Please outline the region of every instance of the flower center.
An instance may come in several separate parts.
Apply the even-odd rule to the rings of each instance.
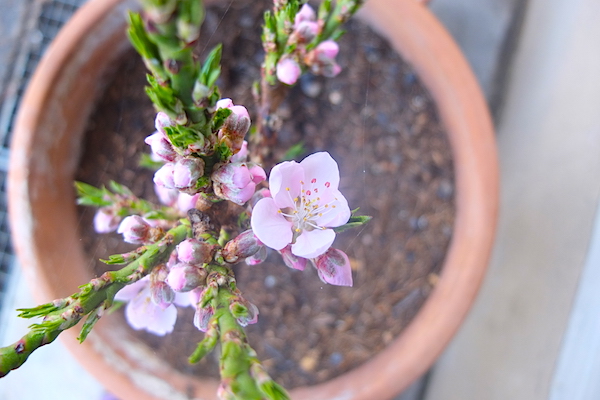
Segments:
[[[293,208],[287,208],[277,211],[293,223],[294,237],[305,230],[310,231],[314,229],[318,229],[323,230],[327,228],[318,224],[318,219],[327,214],[335,211],[336,205],[332,203],[338,200],[335,196],[331,202],[323,202],[320,196],[330,190],[330,182],[326,182],[322,185],[318,185],[317,181],[314,177],[305,188],[305,181],[300,181],[300,195],[292,199],[290,192],[290,188],[286,187],[287,192],[294,205]]]

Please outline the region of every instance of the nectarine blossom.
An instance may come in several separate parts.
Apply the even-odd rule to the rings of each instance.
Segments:
[[[299,163],[292,161],[280,163],[272,169],[269,179],[269,188],[272,197],[263,198],[257,202],[252,211],[251,224],[255,235],[265,245],[276,250],[282,250],[291,243],[291,252],[296,256],[304,258],[314,258],[320,256],[329,249],[335,238],[335,233],[332,228],[343,225],[349,220],[351,213],[345,198],[338,189],[340,179],[338,165],[328,152],[318,152],[307,157]]]

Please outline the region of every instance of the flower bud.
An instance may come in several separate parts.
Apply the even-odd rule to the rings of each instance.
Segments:
[[[141,217],[136,215],[125,217],[117,229],[117,233],[122,234],[125,242],[135,244],[141,244],[145,242],[149,239],[151,226]]]
[[[239,325],[243,327],[247,326],[247,325],[256,323],[258,320],[259,311],[257,307],[252,303],[244,301],[244,305],[246,308],[246,312],[238,317],[236,319]]]
[[[208,305],[202,308],[198,306],[195,312],[193,322],[197,329],[203,332],[205,332],[208,330],[210,319],[214,314],[214,310],[212,306]]]
[[[227,243],[222,250],[222,254],[226,262],[231,263],[235,263],[241,259],[249,257],[255,254],[263,245],[255,236],[252,230],[246,230],[238,235],[237,237]]]
[[[294,20],[294,24],[295,28],[297,28],[299,24],[306,21],[311,22],[316,20],[316,14],[314,10],[310,5],[306,4],[304,4],[296,15]]]
[[[266,246],[261,246],[257,252],[251,256],[246,258],[245,261],[247,265],[252,266],[260,264],[265,261],[268,255],[268,251]]]
[[[166,127],[175,125],[174,124],[174,123],[165,112],[158,112],[155,119],[155,129],[159,132],[166,136],[166,133],[164,129]]]
[[[167,189],[175,189],[174,176],[174,163],[166,163],[159,169],[155,172],[153,180],[155,184],[163,187]]]
[[[188,292],[204,284],[206,279],[207,273],[203,268],[183,263],[181,263],[174,266],[170,271],[166,279],[166,283],[176,292]]]
[[[303,21],[297,25],[294,32],[299,42],[303,43],[307,43],[311,41],[315,38],[319,31],[319,27],[318,23],[309,21]]]
[[[201,194],[189,195],[190,194],[180,192],[176,202],[178,208],[181,212],[186,213],[191,209],[195,208],[198,200]]]
[[[164,161],[171,162],[176,159],[177,155],[173,147],[163,133],[157,131],[145,139],[145,143],[149,145],[151,148],[153,155],[155,155],[160,159]]]
[[[192,238],[190,238],[181,242],[176,248],[178,257],[181,262],[191,264],[203,264],[211,261],[213,253],[213,246],[204,241]]]
[[[276,75],[279,81],[285,84],[289,85],[293,85],[297,81],[301,74],[301,70],[300,66],[296,61],[289,57],[285,57],[280,60],[277,64],[276,71]]]
[[[99,209],[98,209],[94,217],[93,223],[95,231],[98,233],[108,233],[113,231],[118,228],[121,218],[117,215],[114,212],[111,208],[104,207]]]
[[[339,51],[339,46],[334,40],[326,40],[321,43],[312,51],[308,54],[305,60],[308,65],[310,65],[311,69],[314,73],[328,77],[333,77],[341,72],[341,67],[336,63],[335,58]]]
[[[291,245],[288,245],[279,251],[286,266],[290,268],[303,271],[307,263],[307,259],[294,255],[291,250]]]
[[[175,188],[182,190],[195,190],[196,184],[198,180],[204,173],[204,162],[202,159],[194,157],[187,157],[179,160],[174,164],[173,171],[173,181]]]
[[[230,158],[231,163],[241,162],[245,162],[246,161],[249,154],[247,147],[248,146],[248,142],[244,140],[241,147],[239,151]]]
[[[218,134],[218,139],[229,146],[234,154],[239,153],[244,141],[243,139],[250,127],[251,123],[248,111],[244,106],[238,105],[234,105],[231,99],[225,98],[217,101],[217,109],[224,108],[229,108],[232,112],[223,123]]]
[[[325,253],[317,257],[314,261],[320,278],[323,282],[335,285],[344,286],[353,286],[352,273],[348,256],[341,250],[333,248],[329,248]]]
[[[180,193],[177,189],[169,189],[161,185],[155,184],[154,187],[155,192],[160,202],[165,205],[171,207],[178,203],[178,200]]]
[[[214,171],[211,177],[214,183],[214,190],[216,195],[224,199],[229,200],[237,204],[242,205],[252,197],[256,189],[256,185],[266,179],[266,174],[261,167],[253,163],[228,163],[221,166]]]

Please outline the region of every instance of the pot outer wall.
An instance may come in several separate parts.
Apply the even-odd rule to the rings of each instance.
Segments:
[[[453,236],[438,283],[415,318],[397,339],[369,362],[324,384],[292,390],[292,398],[299,400],[355,400],[388,399],[398,394],[431,366],[455,333],[473,302],[485,272],[493,242],[498,204],[498,182],[497,159],[491,119],[483,96],[469,67],[457,46],[435,17],[417,0],[369,0],[359,15],[391,43],[415,69],[436,102],[440,116],[449,136],[455,163],[456,189],[456,217]],[[103,74],[129,46],[124,35],[126,9],[138,7],[131,0],[92,0],[83,6],[59,34],[40,64],[23,99],[13,137],[9,175],[9,213],[16,250],[26,275],[40,304],[77,291],[77,286],[91,279],[83,249],[79,242],[78,225],[72,184],[85,126],[100,90]],[[101,321],[83,344],[77,342],[78,329],[63,332],[61,338],[80,363],[113,393],[122,399],[151,400],[215,399],[218,382],[211,380],[191,380],[163,363],[145,346],[136,341],[125,327],[108,318]]]

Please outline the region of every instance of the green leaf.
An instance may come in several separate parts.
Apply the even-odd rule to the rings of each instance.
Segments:
[[[162,167],[165,164],[162,162],[153,160],[151,156],[147,153],[143,153],[140,157],[139,164],[137,164],[141,167],[149,169],[153,171],[155,171]]]
[[[213,131],[216,131],[221,128],[221,127],[226,119],[231,115],[232,111],[231,109],[227,108],[221,108],[217,110],[216,111],[213,117],[212,123],[212,127]]]
[[[212,87],[216,82],[220,74],[221,70],[220,64],[222,52],[222,44],[218,44],[218,45],[214,47],[206,58],[204,63],[201,69],[200,74],[199,81],[207,87]]]
[[[339,233],[347,230],[353,228],[358,227],[364,225],[369,222],[372,218],[371,216],[356,216],[352,215],[346,224],[343,225],[335,228],[333,228],[334,232]],[[359,210],[357,209],[352,212]]]
[[[177,147],[185,149],[191,144],[195,144],[201,147],[204,145],[204,137],[198,134],[196,130],[180,125],[165,127],[164,130],[172,144]]]
[[[136,50],[143,58],[150,59],[160,59],[160,58],[157,46],[151,41],[146,32],[142,18],[139,13],[129,12],[128,17],[128,22],[129,26],[127,32],[129,39]]]
[[[88,206],[93,206],[100,207],[112,205],[112,201],[106,198],[111,194],[104,187],[100,188],[97,188],[91,185],[82,182],[76,181],[74,184],[78,195],[77,204]]]
[[[297,159],[303,155],[306,151],[306,147],[305,147],[303,142],[299,142],[291,146],[285,153],[280,161],[287,161]]]
[[[289,400],[290,398],[286,390],[281,386],[275,382],[271,380],[260,384],[258,386],[259,389],[266,398],[270,400]]]

